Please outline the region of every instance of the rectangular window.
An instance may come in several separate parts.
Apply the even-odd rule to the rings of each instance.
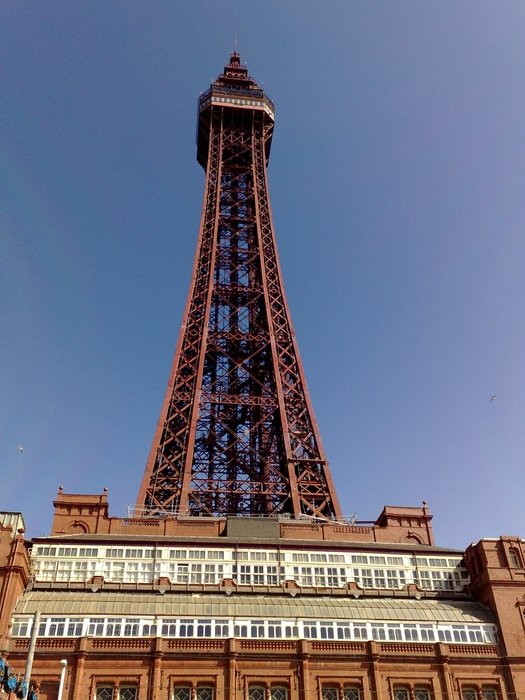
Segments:
[[[483,687],[481,693],[483,700],[497,700],[498,695],[496,690],[492,688],[489,688]]]
[[[353,564],[368,564],[368,557],[365,555],[351,555],[351,560]]]
[[[73,569],[73,564],[76,562],[70,561],[59,561],[58,564],[56,577],[57,581],[68,581],[71,577],[71,573]]]
[[[204,550],[188,550],[188,558],[193,559],[205,559],[206,557],[206,551]]]
[[[173,700],[191,700],[191,686],[175,686],[173,696]]]
[[[29,620],[25,620],[15,619],[13,625],[12,632],[12,636],[17,637],[23,637],[28,635],[29,625]]]
[[[292,556],[292,561],[295,562],[308,562],[308,554],[306,553],[293,553]]]
[[[49,625],[48,636],[63,636],[65,629],[65,620],[62,618],[50,618]]]
[[[399,556],[388,556],[387,559],[387,563],[391,565],[403,566],[403,557]]]
[[[408,688],[394,688],[393,693],[393,700],[410,700],[410,692]]]
[[[121,636],[121,620],[118,618],[113,619],[112,617],[107,620],[106,631],[106,636]]]
[[[253,566],[253,584],[256,585],[263,585],[264,583],[264,567],[262,566]]]
[[[287,700],[288,694],[288,688],[281,686],[272,686],[270,690],[270,700]]]
[[[104,628],[104,619],[91,618],[89,621],[88,634],[91,636],[99,636],[97,637],[103,636]],[[97,700],[106,700],[103,698],[98,698],[97,696]]]
[[[310,556],[310,561],[313,562],[318,563],[322,563],[327,562],[327,555],[324,553],[311,553]]]
[[[358,687],[350,686],[345,686],[343,690],[343,700],[360,700],[360,690]]]
[[[114,686],[97,686],[95,696],[96,700],[113,700],[114,696]]]
[[[414,690],[414,700],[430,700],[430,693],[428,689],[426,688],[420,688],[416,687]]]
[[[386,559],[384,556],[370,555],[369,558],[369,563],[372,564],[386,564]]]
[[[339,700],[338,687],[334,686],[322,685],[322,700]]]
[[[477,694],[475,689],[473,688],[464,688],[463,687],[461,697],[462,695],[462,700],[477,700]]]
[[[171,559],[186,559],[187,557],[187,551],[185,550],[171,549],[173,550],[169,550],[169,555]]]
[[[177,564],[177,572],[175,578],[175,583],[182,583],[186,584],[189,580],[189,564]]]
[[[260,686],[250,686],[249,689],[248,696],[249,700],[266,700],[265,695],[265,688]]]
[[[328,561],[331,563],[345,563],[345,558],[344,554],[329,554],[328,557]]]
[[[386,586],[385,571],[376,569],[374,572],[375,586],[379,588],[385,588]]]
[[[267,584],[270,585],[278,585],[279,580],[278,573],[278,567],[276,566],[268,566],[266,570],[267,572]]]
[[[119,700],[137,700],[137,690],[138,690],[136,686],[121,686],[119,690]]]
[[[250,560],[253,561],[267,561],[267,553],[263,551],[253,551],[251,552],[250,553]]]
[[[219,550],[212,550],[208,551],[208,558],[213,560],[214,559],[224,560],[225,558],[225,554],[224,550],[221,550],[217,549]]]

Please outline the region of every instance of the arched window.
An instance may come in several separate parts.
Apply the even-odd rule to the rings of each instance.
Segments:
[[[521,559],[520,554],[518,550],[514,548],[510,548],[509,551],[509,558],[510,566],[513,568],[521,568]]]

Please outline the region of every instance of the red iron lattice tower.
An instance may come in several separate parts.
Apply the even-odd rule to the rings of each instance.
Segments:
[[[229,64],[199,100],[197,159],[206,171],[204,202],[191,286],[164,403],[139,494],[138,505],[144,514],[266,515],[277,514],[304,515],[326,519],[341,516],[339,506],[313,414],[282,285],[270,211],[266,171],[274,123],[274,106],[233,52]]]

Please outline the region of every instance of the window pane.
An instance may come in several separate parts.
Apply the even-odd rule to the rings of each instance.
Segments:
[[[322,685],[322,700],[338,700],[338,691],[337,687],[330,686],[326,686]]]
[[[126,687],[121,687],[119,691],[119,700],[136,700],[137,694],[137,687],[131,686]]]
[[[477,696],[476,691],[474,688],[463,688],[462,691],[462,700],[477,700]]]
[[[196,700],[213,700],[214,694],[214,689],[210,687],[198,687],[196,694]]]
[[[410,695],[408,689],[404,688],[395,688],[393,694],[393,696],[394,700],[410,700]]]
[[[495,689],[489,688],[483,688],[481,693],[484,700],[497,700],[497,693]]]
[[[265,692],[263,687],[255,686],[253,686],[249,688],[249,700],[265,700]]]
[[[114,688],[111,686],[98,686],[96,689],[96,700],[113,700]]]
[[[430,700],[430,694],[428,689],[422,688],[416,688],[414,691],[414,696],[415,700]]]
[[[174,694],[173,696],[174,700],[191,700],[191,688],[188,686],[176,686],[174,689]]]
[[[344,690],[343,694],[344,700],[359,700],[360,696],[360,693],[359,688],[355,687],[345,687]]]
[[[270,694],[271,700],[287,700],[287,688],[285,687],[276,686],[271,688]]]

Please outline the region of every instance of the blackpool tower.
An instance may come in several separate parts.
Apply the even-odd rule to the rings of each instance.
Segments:
[[[337,498],[315,420],[282,283],[269,202],[267,172],[274,122],[274,106],[234,52],[223,72],[199,98],[197,158],[206,173],[204,201],[191,284],[168,386],[137,501],[139,511],[146,515],[283,515],[329,519],[341,516]]]

